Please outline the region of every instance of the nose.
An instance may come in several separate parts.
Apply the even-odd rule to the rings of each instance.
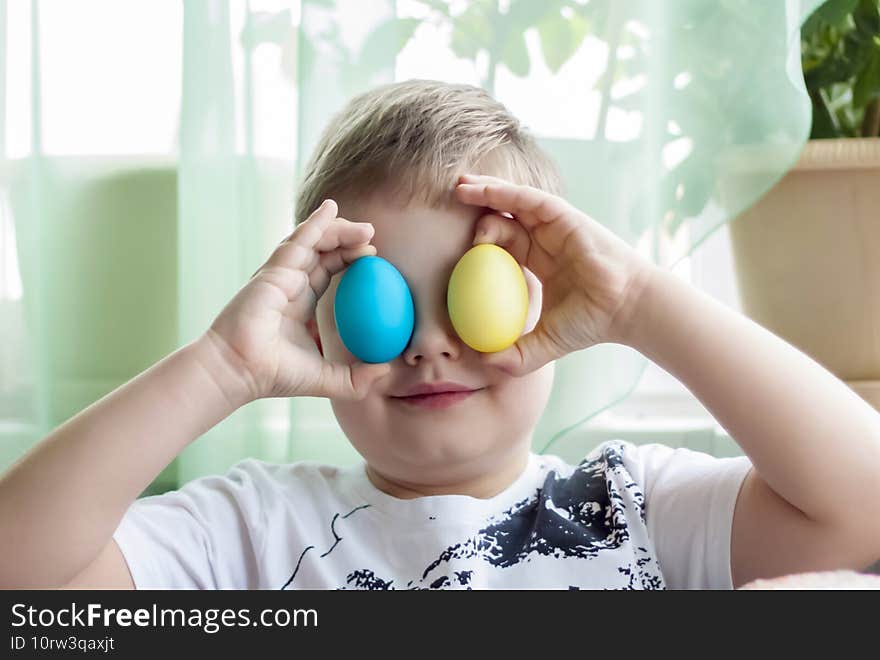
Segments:
[[[417,309],[416,321],[412,339],[402,355],[407,365],[415,367],[426,361],[458,360],[462,350],[462,343],[455,332],[444,306],[442,310],[429,314],[419,314]]]

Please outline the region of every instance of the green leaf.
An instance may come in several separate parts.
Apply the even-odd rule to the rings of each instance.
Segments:
[[[370,75],[388,66],[393,66],[395,57],[403,48],[412,36],[421,21],[414,18],[405,19],[391,18],[377,26],[365,39],[356,62],[360,75]]]
[[[508,11],[504,17],[506,28],[509,32],[523,32],[538,24],[547,16],[560,13],[561,5],[560,0],[543,0],[539,2],[532,0],[512,0]]]
[[[880,47],[874,49],[868,63],[862,71],[857,76],[853,89],[853,106],[856,108],[861,108],[865,106],[875,97],[880,95]]]
[[[568,20],[557,11],[546,16],[537,26],[543,55],[546,63],[551,72],[555,74],[574,54],[580,46],[587,32],[588,24],[581,16],[575,15]]]
[[[813,106],[813,117],[811,135],[811,139],[821,139],[842,137],[842,132],[838,121],[835,115],[829,107],[824,97],[821,93],[812,94]]]
[[[833,56],[828,58],[821,63],[805,73],[805,80],[808,90],[815,91],[823,88],[834,83],[844,82],[850,80],[857,72],[853,69],[851,61],[838,56]]]
[[[853,13],[853,18],[856,28],[870,39],[872,37],[880,34],[880,2],[877,0],[859,0],[858,6]]]
[[[495,11],[493,4],[494,0],[487,1],[472,2],[462,14],[454,18],[450,46],[454,54],[461,58],[474,59],[480,50],[490,48],[494,40],[494,29],[488,17]]]
[[[530,61],[523,32],[514,32],[509,35],[505,43],[501,56],[501,61],[508,69],[512,73],[517,76],[524,77],[528,75],[530,68]]]
[[[396,52],[401,51],[414,33],[421,21],[415,18],[400,19],[396,18],[391,18],[374,29],[364,42],[361,51],[363,53],[372,49],[389,48]]]
[[[829,0],[815,10],[814,16],[827,24],[840,27],[845,25],[849,17],[859,4],[859,0]]]

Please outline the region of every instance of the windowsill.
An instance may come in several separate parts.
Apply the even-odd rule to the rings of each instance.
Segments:
[[[619,437],[630,437],[643,442],[657,442],[671,446],[681,446],[708,452],[714,455],[743,455],[742,451],[729,434],[710,415],[700,416],[648,415],[624,416],[617,412],[608,411],[597,416],[589,426],[589,430]]]
[[[627,399],[598,415],[581,429],[572,433],[576,438],[564,444],[571,447],[570,453],[576,453],[578,447],[592,447],[605,440],[619,438],[638,444],[659,443],[675,447],[686,447],[720,457],[743,455],[743,451],[700,402],[680,381],[654,363],[649,362],[636,389]],[[736,311],[741,310],[735,279],[727,225],[715,232],[691,255],[678,263],[673,272]]]
[[[594,447],[607,440],[620,439],[637,445],[655,443],[663,444],[672,447],[683,447],[718,457],[742,456],[743,451],[726,431],[695,399],[672,394],[647,396],[635,395],[621,404],[598,415],[582,428],[571,433],[555,447],[549,448],[549,453],[557,453],[569,461],[579,460]],[[662,405],[661,399],[665,399],[666,405]]]

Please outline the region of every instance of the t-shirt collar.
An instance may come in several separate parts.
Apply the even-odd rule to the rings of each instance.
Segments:
[[[541,485],[539,461],[536,455],[530,452],[524,469],[513,483],[497,494],[489,498],[479,498],[467,495],[453,494],[426,496],[409,499],[398,498],[380,490],[371,482],[366,472],[366,463],[362,462],[346,469],[343,479],[354,494],[378,512],[397,519],[412,521],[461,522],[468,519],[484,520],[490,515],[502,512],[531,497]]]

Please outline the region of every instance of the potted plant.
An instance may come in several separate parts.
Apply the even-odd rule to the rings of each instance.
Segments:
[[[731,240],[742,308],[747,315],[815,358],[880,410],[880,137],[880,0],[830,0],[815,11],[802,27],[802,66],[813,109],[812,133],[797,163],[765,197],[730,224]]]

